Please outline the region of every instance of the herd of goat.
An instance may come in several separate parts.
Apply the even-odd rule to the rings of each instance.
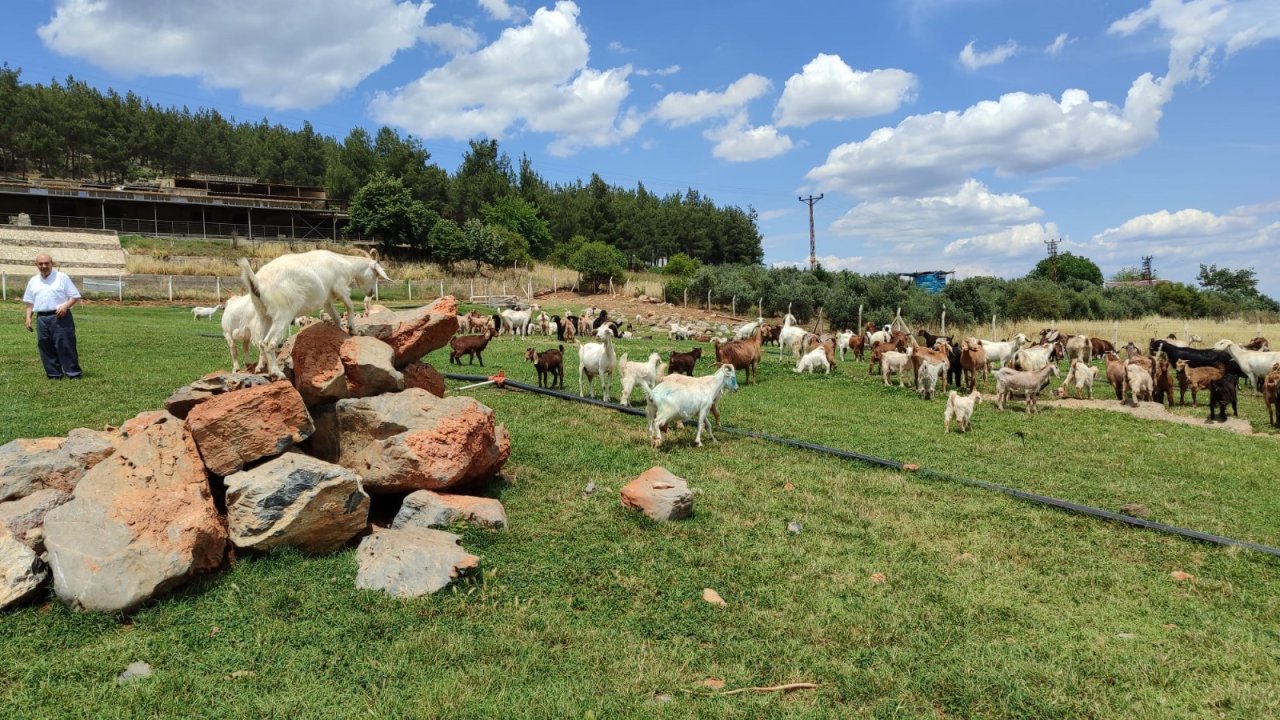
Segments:
[[[944,433],[954,420],[960,431],[968,430],[975,405],[982,401],[977,385],[994,377],[996,406],[1001,409],[1012,398],[1022,399],[1026,412],[1037,413],[1037,396],[1059,375],[1058,362],[1065,359],[1069,371],[1055,394],[1092,396],[1093,383],[1100,369],[1121,402],[1152,401],[1171,404],[1175,378],[1183,405],[1188,389],[1196,406],[1199,392],[1209,392],[1210,420],[1226,420],[1227,405],[1237,414],[1237,387],[1243,378],[1252,392],[1261,393],[1268,412],[1268,423],[1280,428],[1280,357],[1261,336],[1242,346],[1226,338],[1205,349],[1193,347],[1200,339],[1194,335],[1184,343],[1173,336],[1150,340],[1145,353],[1131,342],[1119,349],[1103,339],[1044,329],[1034,343],[1021,333],[1004,341],[934,335],[923,329],[916,335],[869,323],[861,330],[819,336],[804,330],[789,312],[780,327],[758,319],[739,326],[732,338],[712,338],[716,369],[709,376],[694,376],[703,348],[671,352],[665,363],[657,352],[638,362],[616,354],[613,340],[633,337],[625,319],[610,318],[604,309],[588,308],[580,314],[548,315],[536,304],[526,309],[510,308],[488,316],[474,311],[459,317],[460,333],[450,341],[450,362],[460,364],[464,356],[483,365],[483,352],[491,338],[506,333],[524,337],[536,332],[555,336],[561,344],[549,350],[526,349],[526,359],[534,365],[540,387],[564,387],[565,343],[578,344],[579,395],[595,395],[596,382],[606,403],[615,374],[621,379],[621,402],[629,404],[636,388],[644,395],[653,445],[659,446],[668,423],[697,420],[696,445],[704,430],[714,439],[708,416],[719,422],[717,402],[723,391],[738,389],[737,370],[744,370],[746,383],[755,384],[766,345],[777,344],[779,359],[791,355],[796,373],[829,372],[849,355],[869,362],[868,373],[874,375],[878,366],[885,386],[895,374],[903,387],[909,370],[916,392],[927,401],[945,391]],[[323,250],[279,257],[256,271],[242,258],[242,280],[249,293],[227,300],[221,322],[236,371],[240,367],[237,346],[241,346],[247,364],[249,343],[259,346],[258,369],[283,378],[276,352],[297,320],[323,308],[341,326],[334,302],[346,305],[346,325],[354,333],[353,288],[369,292],[379,278],[390,279],[374,254],[353,257]],[[668,340],[689,340],[695,332],[679,323],[669,323]],[[193,318],[212,318],[221,306],[193,309]],[[969,391],[964,396],[951,386]]]
[[[1104,339],[1044,329],[1034,341],[1021,333],[1002,341],[934,335],[923,329],[915,335],[870,323],[860,332],[847,331],[822,336],[805,331],[789,312],[779,327],[760,319],[741,325],[731,338],[711,338],[715,367],[713,375],[693,377],[704,348],[670,352],[665,362],[656,351],[642,362],[616,355],[614,339],[632,337],[625,325],[598,308],[588,308],[579,315],[549,316],[536,305],[526,310],[505,310],[490,316],[474,311],[460,318],[461,333],[452,340],[450,360],[460,364],[462,356],[478,357],[492,337],[499,335],[555,335],[562,343],[548,351],[526,348],[526,358],[537,369],[539,386],[564,388],[565,343],[578,343],[579,395],[595,397],[598,380],[601,399],[608,402],[614,375],[621,379],[620,403],[629,404],[637,387],[648,405],[649,432],[656,447],[662,443],[661,429],[672,420],[698,420],[697,445],[704,427],[709,434],[708,413],[718,421],[717,399],[724,390],[737,388],[736,371],[743,370],[745,383],[754,385],[766,345],[777,345],[779,358],[791,357],[795,373],[828,372],[849,356],[868,363],[868,374],[905,388],[909,382],[923,400],[945,392],[944,433],[955,423],[960,431],[968,431],[975,406],[983,401],[978,386],[993,379],[996,408],[1003,410],[1010,399],[1022,400],[1026,413],[1038,413],[1038,396],[1059,376],[1059,362],[1066,360],[1067,373],[1054,395],[1092,398],[1095,379],[1101,374],[1123,404],[1151,401],[1172,405],[1175,383],[1183,405],[1190,389],[1193,406],[1198,406],[1199,392],[1209,392],[1210,420],[1225,420],[1228,405],[1238,416],[1237,387],[1242,379],[1265,399],[1269,423],[1280,428],[1280,352],[1273,352],[1261,336],[1242,346],[1225,338],[1210,348],[1195,348],[1200,337],[1152,339],[1145,351],[1131,342],[1119,349]],[[690,339],[694,330],[671,322],[667,339]]]

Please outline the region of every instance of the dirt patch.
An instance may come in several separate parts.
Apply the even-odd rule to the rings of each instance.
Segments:
[[[605,308],[611,317],[624,318],[635,325],[640,332],[655,326],[662,327],[665,333],[666,322],[674,322],[689,325],[714,327],[722,324],[731,329],[755,319],[754,308],[739,308],[740,314],[737,318],[726,311],[708,311],[704,308],[683,307],[645,296],[635,297],[605,294],[585,295],[574,292],[545,292],[536,294],[536,302],[549,314],[562,314],[567,308],[576,315],[589,306]],[[749,317],[740,313],[749,313]]]
[[[1061,399],[1054,402],[1054,406],[1069,409],[1094,409],[1125,413],[1140,418],[1224,430],[1244,435],[1259,435],[1273,438],[1278,437],[1267,433],[1255,433],[1247,419],[1229,416],[1225,423],[1221,422],[1205,423],[1205,417],[1190,417],[1169,413],[1162,404],[1153,402],[1137,402],[1136,406],[1125,405],[1116,400]]]

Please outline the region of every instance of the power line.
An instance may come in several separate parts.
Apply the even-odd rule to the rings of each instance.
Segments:
[[[810,271],[815,271],[817,266],[816,255],[815,235],[814,224],[813,205],[824,197],[824,193],[816,197],[812,196],[805,198],[801,196],[798,200],[807,204],[809,211],[809,235],[810,243],[809,266]]]

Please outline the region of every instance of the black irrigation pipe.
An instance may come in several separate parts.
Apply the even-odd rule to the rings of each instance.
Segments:
[[[730,426],[721,426],[721,430],[731,434],[757,439],[897,470],[905,470],[929,477],[1000,493],[1025,501],[1052,507],[1070,512],[1130,525],[1207,543],[1238,547],[1280,558],[1280,548],[1161,523],[979,480],[952,475],[940,471],[908,465],[898,461]],[[589,404],[637,416],[646,415],[644,410],[579,396],[562,391],[539,387],[511,379],[504,379],[502,386]],[[477,376],[443,372],[445,378],[471,382],[483,382],[491,379],[486,376]]]

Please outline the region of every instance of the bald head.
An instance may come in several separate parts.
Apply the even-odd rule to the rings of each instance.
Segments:
[[[50,255],[46,253],[40,253],[36,259],[36,266],[42,276],[47,277],[51,272],[53,268],[53,261]]]

